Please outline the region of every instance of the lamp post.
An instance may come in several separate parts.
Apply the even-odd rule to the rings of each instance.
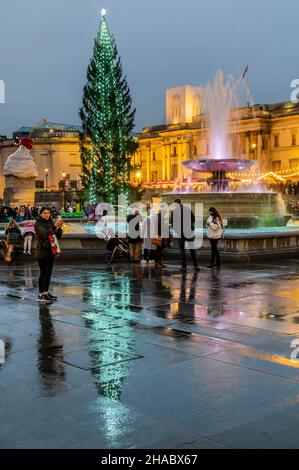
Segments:
[[[48,189],[48,175],[49,169],[47,168],[45,168],[46,182],[46,192]]]
[[[140,183],[141,173],[142,172],[138,172],[136,173],[137,183]]]
[[[257,146],[255,142],[254,144],[253,142],[252,147],[254,154],[254,159],[256,159],[256,148]]]
[[[65,205],[65,181],[66,173],[64,172],[62,172],[63,184],[63,205],[62,203],[63,207],[63,211],[64,211]]]

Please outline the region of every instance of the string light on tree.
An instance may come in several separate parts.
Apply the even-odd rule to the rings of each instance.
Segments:
[[[120,194],[127,195],[131,187],[128,177],[131,166],[131,157],[137,149],[138,145],[132,135],[134,124],[135,111],[132,107],[132,101],[126,79],[123,75],[122,67],[115,40],[110,32],[106,18],[106,10],[102,8],[101,13],[102,17],[99,30],[95,41],[93,54],[87,72],[87,82],[84,88],[83,105],[80,110],[83,132],[80,137],[81,156],[83,171],[83,184],[89,191],[89,200],[93,203],[97,202],[100,198],[113,204],[117,203],[117,199]]]

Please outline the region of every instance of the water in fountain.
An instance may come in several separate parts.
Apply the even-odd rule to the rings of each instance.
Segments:
[[[218,71],[213,81],[200,89],[204,112],[209,119],[211,155],[183,162],[185,168],[202,174],[201,181],[205,181],[210,190],[197,193],[193,192],[191,176],[188,180],[187,191],[183,189],[179,195],[183,202],[192,204],[203,203],[204,207],[204,216],[208,216],[208,210],[210,206],[216,207],[226,219],[229,227],[240,228],[263,226],[284,226],[291,217],[286,212],[285,206],[281,195],[267,191],[262,191],[257,185],[252,168],[257,164],[256,160],[239,158],[235,155],[229,155],[227,146],[228,134],[235,125],[236,136],[239,119],[239,108],[243,105],[244,95],[248,106],[253,105],[247,82],[243,78],[235,81],[231,75],[225,80],[222,72]],[[247,172],[251,169],[253,185],[248,185],[246,190],[238,183],[241,178],[237,175],[241,172]],[[162,201],[168,203],[173,202],[174,193],[161,195]],[[210,176],[206,176],[208,172]]]
[[[242,78],[238,80],[234,80],[233,76],[229,75],[225,81],[222,71],[218,71],[214,79],[205,86],[201,87],[200,93],[204,112],[209,118],[210,130],[210,144],[211,154],[213,158],[220,159],[227,158],[229,155],[227,144],[228,127],[232,110],[234,110],[234,116],[235,134],[237,130],[238,117],[238,109],[245,105],[253,107],[253,102],[246,78]]]

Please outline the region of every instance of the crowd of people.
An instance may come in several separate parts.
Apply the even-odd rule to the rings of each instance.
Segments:
[[[292,196],[298,196],[299,194],[299,180],[298,182],[294,182],[290,180],[287,180],[289,181],[274,184],[274,183],[269,185],[269,190],[275,192],[281,193],[282,195],[287,197]]]
[[[130,259],[131,263],[154,264],[156,268],[161,269],[165,267],[163,263],[163,251],[170,242],[172,237],[177,239],[181,256],[181,272],[187,271],[186,248],[189,249],[195,271],[199,271],[197,252],[195,240],[195,216],[190,207],[183,205],[180,199],[176,199],[170,218],[168,212],[162,208],[156,212],[148,207],[145,217],[141,216],[138,210],[133,210],[127,218],[128,230],[128,239]],[[18,209],[13,209],[14,215],[5,207],[3,212],[6,223],[5,229],[6,239],[0,240],[0,246],[5,260],[11,262],[15,248],[22,247],[24,255],[32,255],[32,239],[36,238],[35,256],[40,268],[38,302],[49,304],[58,299],[49,292],[49,289],[55,256],[60,253],[59,241],[63,234],[65,224],[61,216],[56,216],[54,221],[54,215],[51,209],[47,207],[43,207],[36,211],[28,206]],[[220,257],[218,249],[218,243],[223,233],[223,221],[221,215],[215,208],[211,207],[209,211],[209,217],[207,221],[207,235],[211,245],[211,261],[208,267],[220,266]],[[16,215],[21,213],[24,217],[22,227],[18,223]],[[107,212],[105,209],[102,214],[102,219],[106,224]]]
[[[195,216],[190,207],[183,205],[180,199],[175,199],[175,207],[171,212],[170,218],[167,210],[160,209],[157,213],[148,207],[146,217],[142,217],[137,209],[132,212],[127,218],[128,228],[128,240],[130,252],[130,261],[133,263],[150,264],[154,264],[156,268],[161,268],[165,267],[163,263],[163,250],[171,243],[173,239],[176,239],[180,250],[182,271],[186,271],[187,267],[186,254],[186,248],[189,249],[193,265],[195,271],[199,271],[197,252],[197,246],[195,236]],[[208,267],[220,267],[220,257],[218,247],[218,242],[222,238],[224,226],[223,220],[221,215],[216,208],[211,207],[209,210],[209,216],[207,222],[207,236],[210,241],[211,249],[211,261]]]
[[[41,206],[31,206],[29,205],[25,206],[23,205],[18,207],[12,207],[4,206],[0,208],[0,223],[9,223],[13,218],[17,223],[22,222],[29,220],[37,220]],[[55,207],[52,207],[51,209],[54,219],[59,213]]]

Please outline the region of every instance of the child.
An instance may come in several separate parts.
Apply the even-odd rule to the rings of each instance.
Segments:
[[[15,247],[16,247],[20,246],[21,240],[21,231],[15,219],[12,219],[8,224],[6,227],[5,233],[7,236],[7,241],[9,249],[9,254],[11,255]]]
[[[27,220],[29,221],[25,221],[24,226],[23,236],[24,238],[24,254],[32,255],[31,254],[32,242],[35,235],[35,225],[33,221],[31,220]]]

